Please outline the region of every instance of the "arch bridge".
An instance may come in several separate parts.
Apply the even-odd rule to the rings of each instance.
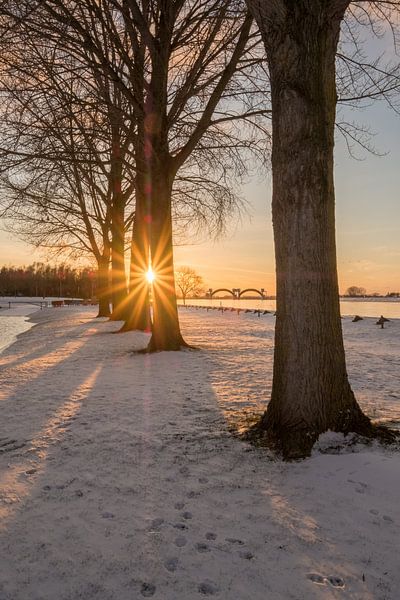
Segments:
[[[246,288],[242,290],[239,288],[234,288],[230,289],[226,288],[218,288],[214,290],[210,288],[207,293],[207,297],[212,299],[214,297],[219,293],[225,292],[225,293],[229,294],[234,298],[239,299],[249,292],[252,292],[259,295],[262,299],[266,298],[266,290],[263,288],[259,289],[255,288]]]

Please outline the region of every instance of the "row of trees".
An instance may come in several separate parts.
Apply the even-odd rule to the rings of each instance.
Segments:
[[[96,292],[96,272],[90,268],[84,268],[78,269],[65,264],[58,266],[52,266],[37,262],[27,267],[8,267],[4,266],[0,268],[0,296],[54,297],[92,298]]]
[[[240,203],[234,186],[246,172],[248,161],[262,160],[270,139],[265,119],[269,113],[259,86],[268,79],[260,55],[261,40],[244,5],[239,2],[101,2],[86,2],[6,2],[3,65],[2,182],[6,216],[10,216],[9,226],[22,237],[40,245],[76,254],[89,253],[95,257],[99,268],[100,314],[107,315],[108,305],[103,300],[110,261],[113,281],[113,318],[125,319],[125,329],[148,327],[149,316],[147,290],[144,277],[150,261],[159,281],[153,292],[153,335],[149,350],[177,349],[184,344],[179,328],[175,299],[172,245],[172,220],[177,228],[177,234],[203,226],[216,233],[222,230],[226,217]],[[125,277],[124,251],[131,252],[129,287]]]
[[[100,266],[99,295],[111,261],[114,317],[125,317],[125,328],[146,328],[150,319],[148,289],[143,275],[151,265],[157,276],[153,289],[152,335],[148,350],[178,350],[186,345],[180,331],[176,300],[173,261],[173,233],[202,224],[217,232],[238,202],[234,184],[245,174],[248,164],[268,159],[271,137],[269,120],[272,116],[273,215],[277,279],[277,313],[272,398],[259,427],[272,445],[276,444],[288,457],[307,454],[319,433],[328,429],[375,434],[375,430],[360,410],[348,382],[340,319],[335,240],[333,154],[335,124],[348,141],[365,144],[365,130],[336,117],[337,102],[358,106],[380,95],[395,109],[399,85],[399,64],[384,64],[382,58],[368,60],[363,52],[360,32],[364,27],[377,36],[388,28],[396,41],[400,1],[300,0],[170,0],[2,0],[1,9],[3,36],[1,131],[2,184],[6,215],[10,215],[19,234],[63,250],[92,252]],[[124,273],[124,251],[128,245],[131,257],[129,288]]]
[[[94,298],[97,294],[97,285],[98,273],[89,267],[78,269],[66,264],[55,266],[37,262],[25,267],[4,266],[0,268],[0,296],[52,297],[53,296],[79,298]],[[203,279],[190,267],[182,266],[175,273],[177,292],[185,303],[187,297],[195,297],[204,293]],[[112,299],[112,288],[110,284],[108,297],[110,304]]]

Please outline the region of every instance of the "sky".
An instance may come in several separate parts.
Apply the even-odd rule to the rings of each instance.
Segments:
[[[335,154],[336,221],[339,284],[341,294],[352,285],[366,288],[367,292],[385,294],[391,291],[400,291],[400,117],[387,108],[382,101],[367,109],[352,116],[361,123],[368,124],[376,133],[373,143],[377,151],[385,156],[376,156],[357,150],[359,161],[351,157],[341,136],[337,136]],[[203,276],[207,287],[248,287],[265,288],[269,294],[275,294],[275,274],[271,207],[272,185],[268,175],[264,181],[252,181],[242,189],[244,196],[250,204],[251,217],[244,216],[240,224],[231,229],[230,235],[214,243],[209,241],[196,245],[176,248],[175,262],[192,266]]]
[[[339,285],[342,294],[352,285],[364,287],[368,293],[386,293],[392,291],[400,291],[400,117],[387,108],[383,102],[378,102],[373,107],[353,116],[361,122],[369,125],[376,133],[373,142],[377,150],[386,155],[376,156],[359,151],[362,161],[350,157],[341,136],[336,139],[335,161],[336,214]],[[175,264],[192,266],[203,277],[206,288],[229,287],[253,287],[266,289],[268,294],[275,294],[275,274],[271,206],[272,187],[270,173],[263,179],[257,176],[242,187],[242,194],[248,204],[246,213],[229,226],[227,235],[216,241],[203,238],[195,243],[175,248]],[[38,252],[4,232],[0,232],[0,264],[24,265],[44,258]]]
[[[355,111],[347,115],[349,119],[368,126],[376,134],[371,141],[381,157],[357,149],[358,160],[350,156],[343,139],[338,134],[335,149],[335,174],[337,241],[339,288],[343,294],[350,285],[364,287],[368,293],[400,292],[400,115],[395,114],[382,100],[361,111]],[[194,268],[203,278],[206,289],[219,287],[238,288],[252,287],[265,289],[269,295],[275,294],[275,273],[271,207],[272,186],[270,173],[266,173],[263,179],[259,175],[252,177],[242,188],[242,195],[247,204],[247,212],[230,224],[226,236],[216,241],[203,238],[185,246],[175,247],[175,263],[177,267],[184,265]],[[24,265],[43,259],[43,255],[4,232],[0,231],[0,265]]]

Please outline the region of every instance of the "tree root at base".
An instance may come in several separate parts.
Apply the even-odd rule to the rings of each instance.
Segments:
[[[287,461],[303,459],[309,457],[315,443],[324,431],[317,432],[310,430],[304,429],[300,431],[281,430],[266,426],[264,415],[258,422],[250,427],[240,435],[240,437],[258,447],[264,447],[269,449],[276,455]],[[397,444],[400,440],[400,432],[391,429],[383,425],[373,424],[364,414],[358,423],[353,423],[352,427],[344,429],[343,427],[329,427],[325,431],[331,430],[337,433],[342,433],[346,436],[352,434],[357,436],[356,443],[370,444],[375,440],[384,445]]]

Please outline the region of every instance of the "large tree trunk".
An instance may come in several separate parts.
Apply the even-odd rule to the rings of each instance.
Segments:
[[[152,268],[156,275],[152,290],[153,302],[153,317],[152,336],[147,349],[150,352],[166,350],[170,351],[179,350],[187,345],[181,334],[179,322],[175,287],[173,255],[172,230],[171,200],[172,184],[167,174],[153,171],[152,186],[151,218],[150,233],[150,247]]]
[[[123,317],[123,308],[126,301],[127,293],[127,284],[124,258],[125,248],[125,200],[122,193],[122,161],[120,145],[120,136],[118,126],[112,126],[112,135],[111,167],[112,191],[112,216],[111,227],[112,245],[111,249],[112,281],[112,299],[113,309],[111,317],[112,320],[121,320]]]
[[[291,4],[282,0],[283,12],[270,16],[266,7],[255,1],[255,15],[262,31],[267,53],[271,82],[273,125],[272,167],[273,171],[273,198],[272,202],[277,276],[277,310],[272,394],[269,406],[260,424],[270,442],[288,458],[307,456],[319,434],[328,430],[369,434],[372,429],[369,419],[362,413],[354,397],[347,376],[340,315],[335,240],[335,230],[333,166],[334,126],[336,102],[335,58],[342,14],[331,10],[334,3],[303,0]]]
[[[146,331],[151,331],[151,322],[149,292],[149,285],[146,279],[146,273],[149,267],[149,222],[151,191],[146,155],[145,128],[145,64],[146,46],[143,42],[134,49],[134,61],[136,68],[136,95],[137,101],[143,108],[143,116],[136,121],[135,156],[136,175],[135,180],[135,214],[132,231],[130,266],[129,291],[123,317],[125,321],[121,331],[139,330]]]
[[[125,309],[123,313],[124,324],[120,331],[122,332],[134,330],[151,331],[151,321],[149,291],[149,284],[146,277],[150,264],[149,255],[149,248],[150,208],[152,195],[151,182],[151,174],[149,168],[149,162],[146,156],[146,142],[145,119],[138,119],[135,152],[136,173],[135,182],[135,215],[132,229],[130,269],[129,291]],[[143,56],[137,56],[137,63],[143,62]]]
[[[145,193],[140,192],[143,186],[139,184],[137,188],[135,214],[132,233],[131,251],[130,274],[129,291],[127,301],[123,313],[124,324],[120,331],[123,332],[134,330],[151,331],[151,323],[149,293],[149,286],[146,276],[149,266],[149,221],[147,213],[147,201]]]
[[[99,302],[99,311],[97,317],[110,317],[110,297],[109,274],[109,256],[102,256],[98,261],[97,293]]]
[[[167,107],[168,103],[167,88],[171,29],[167,21],[173,12],[166,10],[166,20],[161,28],[160,35],[161,42],[157,50],[152,52],[152,75],[144,106],[144,122],[138,126],[138,136],[142,142],[138,151],[137,162],[138,173],[141,177],[145,197],[144,219],[147,224],[147,236],[151,265],[156,276],[152,288],[152,335],[146,352],[175,351],[187,346],[181,334],[177,306],[174,275],[171,202],[172,187],[175,174],[169,153]]]
[[[113,308],[111,318],[113,320],[121,320],[123,317],[123,308],[126,301],[127,293],[127,285],[124,261],[124,206],[114,205],[112,212],[112,224],[111,228],[112,234],[112,256],[111,263],[112,267],[111,271],[112,289],[112,304]]]

